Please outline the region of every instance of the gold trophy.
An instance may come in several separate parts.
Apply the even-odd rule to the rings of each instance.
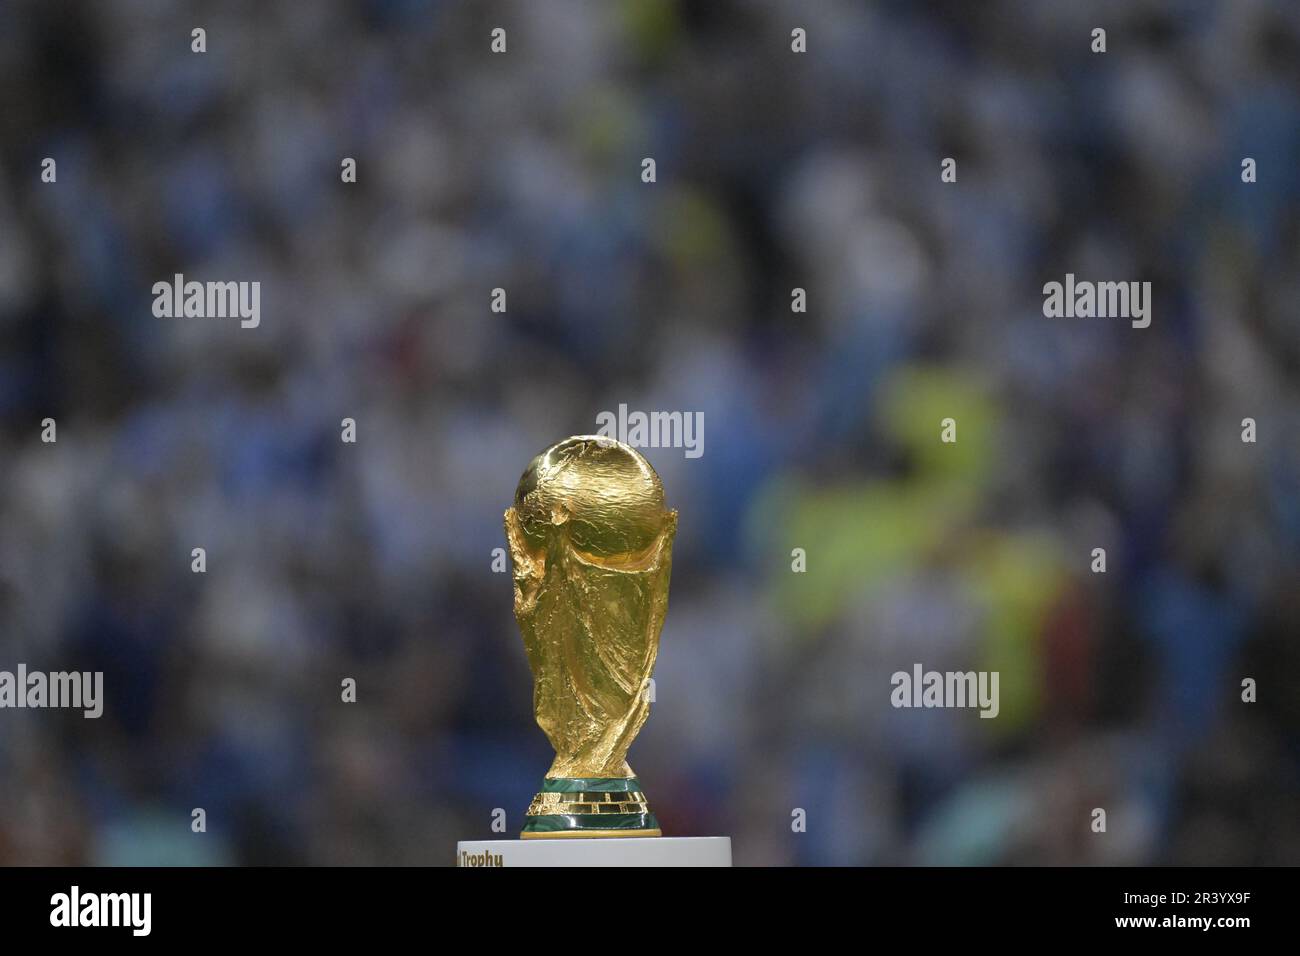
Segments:
[[[643,455],[627,445],[606,437],[580,436],[563,440],[534,458],[519,481],[513,506],[505,512],[505,528],[513,563],[514,609],[534,680],[534,713],[557,755],[528,811],[521,838],[660,836],[661,831],[625,755],[649,713],[648,687],[666,611],[677,512],[666,509],[661,481]]]

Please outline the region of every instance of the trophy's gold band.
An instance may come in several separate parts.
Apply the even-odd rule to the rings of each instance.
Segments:
[[[555,815],[649,813],[648,805],[642,792],[575,792],[571,793],[537,793],[526,812],[530,816]]]

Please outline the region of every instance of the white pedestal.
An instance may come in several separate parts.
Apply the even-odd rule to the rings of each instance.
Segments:
[[[462,841],[457,844],[456,865],[464,867],[486,866],[569,867],[627,867],[650,866],[660,867],[731,866],[731,842],[729,837],[706,837],[682,838],[660,837],[622,838],[570,838]]]

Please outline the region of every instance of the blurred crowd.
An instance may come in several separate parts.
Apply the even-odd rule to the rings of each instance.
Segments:
[[[646,449],[681,517],[652,714],[629,756],[668,834],[732,836],[738,864],[1300,863],[1300,649],[1300,6],[1288,0],[1005,0],[987,3],[746,0],[314,0],[310,2],[22,1],[0,5],[0,669],[103,670],[106,713],[0,710],[0,863],[444,864],[458,839],[487,838],[498,807],[512,837],[552,755],[531,714],[531,680],[513,617],[510,575],[492,568],[516,482],[532,455],[620,406],[704,413],[704,455]],[[1000,672],[1000,715],[890,707],[891,673],[925,668]],[[1043,317],[1041,287],[1065,276],[1153,283],[1153,323]],[[262,323],[153,317],[151,285],[173,277],[261,281]],[[940,443],[939,420],[952,416],[959,441]],[[1107,29],[1107,53],[1091,52],[1093,27]],[[957,182],[940,181],[942,158],[957,159]],[[56,158],[57,182],[40,181],[42,158]]]

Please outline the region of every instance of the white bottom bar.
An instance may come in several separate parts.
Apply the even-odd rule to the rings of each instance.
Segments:
[[[606,867],[651,866],[661,867],[731,866],[731,842],[729,837],[673,838],[669,837],[615,838],[586,838],[462,841],[457,843],[456,864],[462,867],[522,866],[543,867]]]

